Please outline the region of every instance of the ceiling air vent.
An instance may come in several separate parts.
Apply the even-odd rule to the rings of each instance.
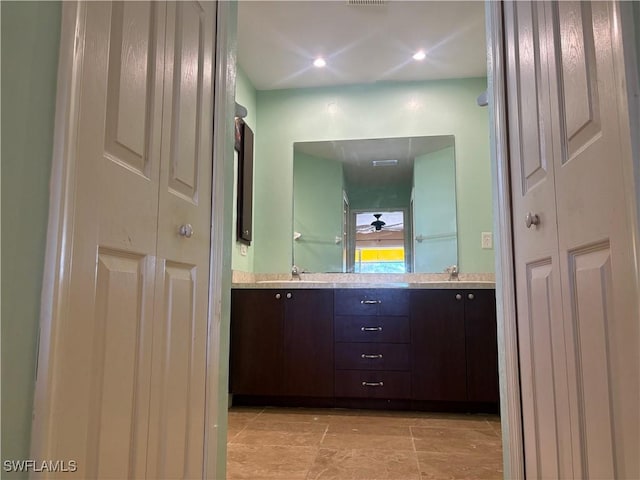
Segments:
[[[386,160],[373,160],[372,163],[373,167],[380,167],[397,166],[398,164],[398,160],[396,159],[388,159]]]
[[[384,6],[387,4],[387,0],[346,0],[346,4],[350,6]]]

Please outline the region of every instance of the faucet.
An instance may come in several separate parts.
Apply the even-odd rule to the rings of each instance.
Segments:
[[[303,272],[299,269],[299,267],[294,264],[292,267],[291,271],[292,275],[293,278],[297,277],[299,279],[302,277],[299,275]]]
[[[452,265],[444,269],[444,273],[449,273],[449,281],[458,280],[459,280],[458,273],[458,269],[457,265]]]

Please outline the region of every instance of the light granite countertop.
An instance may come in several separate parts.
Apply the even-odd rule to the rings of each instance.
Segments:
[[[458,280],[449,280],[449,274],[310,274],[304,273],[298,278],[293,278],[288,274],[257,274],[233,271],[232,288],[243,289],[285,289],[289,288],[306,289],[372,288],[440,289],[495,289],[495,275],[491,273],[474,273],[470,274],[460,273]]]

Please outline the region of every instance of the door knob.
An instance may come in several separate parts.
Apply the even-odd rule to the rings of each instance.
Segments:
[[[532,214],[530,211],[526,216],[525,221],[527,228],[531,228],[532,224],[536,226],[540,224],[540,220],[538,215],[536,214]]]
[[[191,225],[192,224],[184,224],[179,227],[179,235],[184,237],[189,238],[193,235],[193,229]]]

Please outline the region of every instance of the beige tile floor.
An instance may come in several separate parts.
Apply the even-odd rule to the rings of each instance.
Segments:
[[[419,480],[452,479],[502,479],[502,454],[499,417],[490,415],[443,414],[412,412],[375,412],[368,410],[262,408],[234,407],[229,412],[227,470],[227,480],[245,479],[250,480],[274,479],[285,480]]]

